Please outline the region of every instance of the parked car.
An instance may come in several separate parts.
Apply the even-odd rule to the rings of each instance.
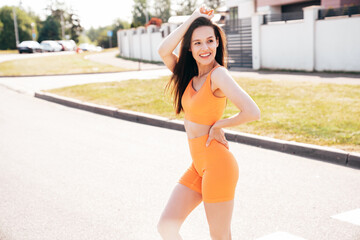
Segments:
[[[79,48],[84,51],[98,51],[98,52],[103,50],[102,47],[93,45],[94,44],[85,43],[83,43],[79,45]]]
[[[18,50],[20,54],[26,52],[28,53],[43,52],[41,45],[38,42],[34,41],[22,41],[18,46]]]
[[[62,46],[62,51],[75,51],[76,49],[76,44],[74,40],[58,40],[60,41],[56,41]]]
[[[55,41],[51,40],[45,40],[40,43],[41,47],[42,45],[43,51],[50,52],[57,52],[62,50],[62,46]]]

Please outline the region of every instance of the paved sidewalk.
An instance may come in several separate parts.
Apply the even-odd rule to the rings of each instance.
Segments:
[[[117,54],[119,54],[119,51],[111,51],[113,52],[108,52],[96,54],[88,55],[86,59],[100,63],[106,64],[118,67],[122,67],[126,66],[126,68],[134,70],[141,70],[158,69],[162,69],[166,68],[164,64],[159,64],[141,63],[134,61],[125,60],[121,58],[116,57]]]
[[[252,69],[236,68],[231,68],[230,73],[235,77],[246,77],[256,79],[267,79],[275,81],[289,81],[306,82],[308,81],[314,83],[326,83],[341,84],[360,85],[360,74],[340,73],[326,73],[314,72],[316,73],[308,72],[295,72],[277,71],[263,70],[257,71]]]

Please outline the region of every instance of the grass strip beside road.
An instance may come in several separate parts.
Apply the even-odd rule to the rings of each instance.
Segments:
[[[302,82],[259,80],[244,78],[236,78],[237,82],[249,93],[261,109],[261,120],[231,128],[232,130],[272,137],[280,139],[334,147],[348,151],[360,152],[360,86]],[[149,80],[131,80],[119,82],[89,84],[50,90],[49,92],[98,104],[163,116],[171,119],[182,118],[183,114],[175,117],[171,96],[163,91],[169,77],[164,77],[159,79]],[[227,118],[237,113],[237,109],[229,100],[223,117]]]
[[[104,64],[98,63],[85,59],[85,55],[86,56],[93,53],[84,52],[79,54],[60,55],[48,56],[42,56],[38,53],[39,57],[28,58],[19,60],[13,60],[0,63],[0,76],[13,76],[46,75],[63,74],[86,73],[113,72],[117,72],[124,71],[129,69],[122,68]]]
[[[18,52],[18,50],[0,50],[0,54],[17,54]]]

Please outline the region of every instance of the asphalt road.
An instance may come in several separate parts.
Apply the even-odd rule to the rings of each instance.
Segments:
[[[12,91],[0,86],[0,240],[13,240],[62,239],[67,240],[96,239],[147,240],[160,239],[156,229],[156,223],[175,183],[191,162],[185,133],[120,120],[66,107]],[[236,192],[235,207],[232,224],[233,240],[303,239],[310,240],[360,240],[360,174],[359,170],[231,142],[229,147],[239,161],[240,175]],[[203,206],[201,204],[188,218],[181,231],[184,239],[193,240],[210,239]],[[339,220],[334,216],[348,212],[352,213],[352,220]]]

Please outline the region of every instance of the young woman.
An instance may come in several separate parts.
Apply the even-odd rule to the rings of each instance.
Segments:
[[[158,230],[163,239],[170,240],[182,239],[179,233],[180,227],[191,211],[203,201],[212,240],[226,240],[231,239],[231,232],[230,228],[234,202],[234,193],[238,178],[238,166],[234,157],[228,149],[228,143],[221,128],[238,125],[247,122],[260,119],[260,111],[256,104],[249,96],[233,79],[226,68],[226,40],[222,29],[212,22],[213,12],[205,13],[203,8],[199,8],[192,14],[190,18],[164,39],[159,47],[158,51],[165,64],[173,73],[171,80],[174,103],[177,114],[184,110],[185,114],[184,124],[186,131],[193,163],[180,179],[175,187],[158,223]],[[228,97],[240,110],[238,114],[227,119],[221,119]],[[172,52],[182,40],[179,57]]]

